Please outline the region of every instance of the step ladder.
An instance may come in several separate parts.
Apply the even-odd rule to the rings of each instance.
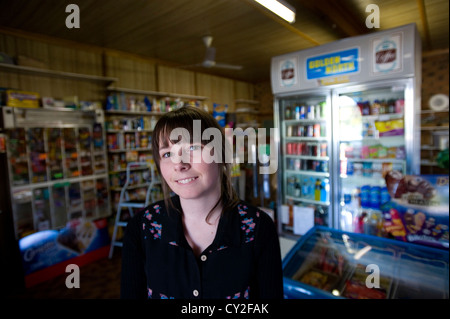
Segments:
[[[114,247],[123,247],[123,242],[117,239],[117,235],[119,227],[124,227],[127,225],[127,221],[123,221],[121,220],[123,208],[127,208],[131,218],[134,214],[134,209],[142,209],[146,207],[150,204],[160,199],[155,197],[152,191],[155,186],[161,183],[156,175],[155,166],[147,162],[131,162],[127,164],[126,173],[126,180],[121,190],[115,218],[114,228],[110,246],[109,257],[111,259],[114,251]],[[133,181],[132,172],[146,169],[150,172],[148,181],[143,184],[137,184]],[[130,200],[129,191],[131,189],[141,188],[143,187],[147,187],[145,199],[141,201],[136,201]]]

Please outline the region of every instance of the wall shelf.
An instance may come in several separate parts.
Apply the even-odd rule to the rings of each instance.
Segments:
[[[134,89],[118,87],[113,87],[111,86],[107,88],[108,91],[117,92],[121,92],[131,94],[137,94],[154,96],[163,97],[174,98],[185,99],[202,100],[206,100],[207,98],[208,97],[195,95],[183,94],[175,93],[163,92],[147,90]]]
[[[18,73],[35,75],[39,75],[56,77],[73,79],[80,80],[84,80],[109,83],[118,81],[118,78],[83,74],[46,69],[43,69],[34,67],[22,66],[0,63],[0,68],[8,71],[12,71]]]

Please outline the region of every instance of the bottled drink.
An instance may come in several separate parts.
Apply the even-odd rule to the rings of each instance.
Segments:
[[[351,195],[349,194],[344,194],[344,202],[340,204],[342,205],[340,222],[341,230],[351,232],[353,231],[353,224],[354,214],[352,204]]]

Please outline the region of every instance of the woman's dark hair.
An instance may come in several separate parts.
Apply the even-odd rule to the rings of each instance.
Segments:
[[[180,140],[170,140],[170,134],[174,129],[183,128],[187,130],[190,134],[191,142],[194,135],[194,120],[200,120],[201,134],[202,138],[204,130],[210,128],[217,128],[221,134],[221,152],[222,158],[217,161],[219,166],[220,173],[221,195],[218,201],[207,215],[206,219],[207,223],[211,213],[220,203],[222,206],[222,214],[231,208],[235,207],[239,200],[231,182],[231,163],[227,163],[225,156],[227,150],[226,145],[226,140],[224,130],[213,117],[207,112],[197,107],[185,106],[165,114],[159,119],[152,133],[152,148],[153,158],[159,173],[161,177],[160,164],[160,159],[159,148],[168,146],[169,141],[174,144]],[[179,211],[172,201],[170,196],[171,190],[163,178],[161,178],[162,188],[166,207],[170,207]],[[212,140],[202,140],[201,142],[204,146]]]

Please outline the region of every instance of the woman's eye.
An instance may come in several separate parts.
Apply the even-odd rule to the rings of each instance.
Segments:
[[[170,152],[167,152],[163,153],[161,157],[164,158],[168,158],[172,155],[171,154]]]
[[[195,151],[201,149],[201,146],[199,145],[190,145],[189,150],[190,151]]]

